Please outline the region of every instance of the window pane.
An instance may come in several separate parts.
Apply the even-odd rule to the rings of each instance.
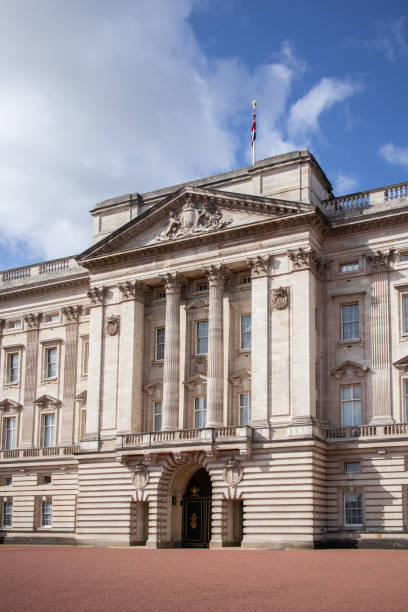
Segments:
[[[165,327],[156,329],[156,360],[163,360],[164,358],[165,340]]]
[[[360,525],[363,523],[362,504],[362,493],[345,493],[345,525]]]
[[[56,376],[56,361],[57,349],[55,348],[49,348],[51,349],[47,349],[46,358],[47,356],[47,378],[55,378]]]
[[[17,354],[13,354],[9,355],[9,382],[17,382],[18,378],[18,361],[19,355]]]
[[[6,433],[5,446],[5,450],[10,450],[16,447],[16,417],[6,418]]]
[[[43,426],[44,430],[43,433],[43,447],[50,447],[54,446],[55,440],[55,414],[49,414],[44,416],[43,421]]]
[[[12,501],[4,501],[3,504],[3,527],[11,527],[12,525]]]
[[[341,402],[342,424],[344,426],[358,426],[362,424],[362,416],[361,393],[361,385],[349,385],[341,388]]]
[[[195,428],[202,428],[206,426],[207,418],[207,401],[206,397],[199,397],[195,399],[194,410],[195,413],[194,418]]]
[[[248,425],[251,418],[251,393],[244,393],[240,395],[240,425]]]
[[[352,402],[344,402],[343,405],[343,426],[348,427],[353,425],[352,414]]]
[[[251,348],[251,315],[245,315],[241,317],[241,348],[244,349]]]
[[[52,508],[52,502],[50,501],[42,501],[41,512],[41,525],[44,526],[51,526]]]
[[[352,387],[350,386],[346,386],[342,387],[342,399],[345,400],[351,400],[352,398]]]
[[[345,464],[345,473],[356,473],[360,472],[360,463],[358,462],[348,462],[346,463]]]
[[[349,304],[341,307],[342,331],[342,339],[347,340],[359,338],[359,323],[358,304]]]
[[[161,431],[162,427],[162,403],[160,402],[155,402],[154,407],[154,431],[156,432]]]
[[[198,321],[197,324],[197,354],[208,354],[208,321]]]

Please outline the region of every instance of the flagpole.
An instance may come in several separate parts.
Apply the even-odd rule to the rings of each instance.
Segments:
[[[252,165],[255,165],[256,155],[256,102],[254,99],[252,103],[253,113],[253,118],[251,134],[252,152]]]

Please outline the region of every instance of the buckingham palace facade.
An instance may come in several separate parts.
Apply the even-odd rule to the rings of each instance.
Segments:
[[[134,193],[104,201],[93,208],[94,245],[79,255],[0,272],[0,541],[7,543],[62,543],[117,546],[283,548],[339,545],[408,547],[408,182],[336,198],[322,169],[307,150],[267,158],[250,167],[143,194]]]

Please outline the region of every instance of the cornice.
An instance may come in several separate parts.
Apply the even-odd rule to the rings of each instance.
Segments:
[[[365,216],[349,218],[340,220],[330,221],[327,228],[326,238],[334,238],[370,231],[374,229],[383,229],[397,225],[408,223],[408,207],[403,210],[399,209],[383,211]]]
[[[140,262],[165,254],[173,253],[180,250],[215,244],[220,245],[240,239],[260,236],[292,229],[307,224],[318,230],[322,235],[326,233],[327,220],[319,208],[315,207],[311,211],[270,219],[265,219],[249,224],[198,235],[197,236],[177,239],[168,242],[146,245],[130,250],[96,256],[80,263],[89,270],[96,270],[102,267],[119,265],[125,262],[129,263]]]
[[[14,288],[12,287],[5,289],[0,289],[0,301],[2,301],[23,295],[31,295],[46,292],[50,292],[59,289],[64,289],[68,287],[80,286],[89,287],[89,274],[85,273],[73,278],[63,279],[59,278],[35,284],[18,286]]]

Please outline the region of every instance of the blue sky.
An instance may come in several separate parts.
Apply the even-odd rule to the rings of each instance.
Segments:
[[[298,1],[289,2],[228,0],[69,0],[2,0],[0,51],[1,80],[0,85],[0,269],[81,252],[91,243],[91,218],[88,212],[101,199],[133,191],[142,192],[250,164],[251,99],[257,98],[257,159],[300,148],[310,148],[339,195],[408,180],[407,120],[408,5],[401,1]]]

